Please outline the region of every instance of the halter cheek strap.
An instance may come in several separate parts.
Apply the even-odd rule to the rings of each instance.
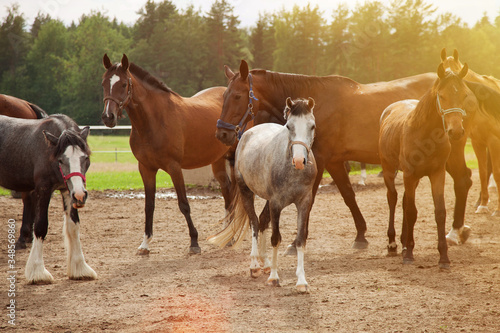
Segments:
[[[457,112],[461,113],[463,117],[466,117],[467,115],[466,111],[464,109],[460,108],[456,108],[442,109],[440,101],[439,94],[437,94],[437,106],[438,110],[441,115],[443,124],[443,128],[445,132],[447,131],[444,118],[445,116],[446,115],[450,113]]]
[[[70,173],[67,175],[65,175],[62,169],[61,165],[59,165],[59,169],[62,177],[64,181],[66,188],[68,188],[67,183],[68,180],[72,177],[76,176],[81,177],[85,185],[86,183],[86,179],[85,175],[79,172],[74,172]]]
[[[258,101],[258,98],[255,97],[253,90],[253,81],[252,76],[249,72],[248,76],[249,86],[249,103],[246,111],[239,123],[235,125],[225,122],[218,118],[217,124],[217,128],[222,129],[233,130],[236,132],[238,140],[240,139],[244,132],[246,128],[248,122],[244,122],[250,114],[251,116],[251,120],[255,119],[255,115],[253,112],[253,100]]]
[[[132,96],[132,82],[130,76],[128,79],[127,95],[125,99],[121,101],[118,101],[117,99],[110,95],[103,98],[103,102],[105,102],[108,100],[115,102],[118,106],[120,114],[120,117],[122,111],[127,105],[130,101]]]

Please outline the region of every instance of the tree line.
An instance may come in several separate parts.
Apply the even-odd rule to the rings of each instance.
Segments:
[[[227,84],[222,65],[228,65],[237,71],[241,59],[247,60],[253,68],[263,68],[277,71],[313,75],[343,75],[363,83],[389,80],[436,70],[440,60],[440,50],[445,46],[450,54],[456,47],[462,60],[478,73],[500,77],[500,12],[493,22],[485,15],[471,27],[459,18],[449,13],[437,15],[435,6],[428,4],[423,0],[393,0],[387,7],[377,0],[359,3],[351,11],[346,4],[341,4],[331,13],[325,13],[317,6],[296,6],[271,13],[261,13],[254,26],[243,28],[228,0],[214,0],[209,11],[204,12],[191,6],[181,11],[169,0],[158,2],[147,0],[138,13],[140,18],[132,25],[127,25],[99,11],[93,11],[67,26],[61,21],[39,13],[32,23],[26,21],[17,4],[11,6],[0,27],[0,92],[28,100],[42,107],[49,113],[65,113],[81,124],[99,124],[103,106],[101,80],[104,70],[101,63],[102,57],[106,52],[113,61],[120,61],[123,52],[134,62],[162,80],[175,91],[184,96],[189,96],[208,87]]]

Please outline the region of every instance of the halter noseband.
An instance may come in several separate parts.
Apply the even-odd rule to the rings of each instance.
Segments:
[[[59,170],[64,181],[64,183],[67,189],[68,189],[67,181],[72,177],[76,176],[81,177],[84,183],[85,186],[86,182],[86,178],[85,175],[79,172],[74,172],[67,174],[69,175],[65,175],[60,164],[59,166]]]
[[[311,148],[305,143],[301,141],[289,141],[290,153],[292,150],[292,146],[296,144],[301,145],[305,148],[307,152],[307,156],[309,156]]]
[[[254,94],[253,89],[253,83],[252,76],[249,72],[248,76],[249,86],[249,103],[246,111],[239,123],[235,125],[225,122],[218,118],[217,124],[217,128],[222,129],[233,130],[236,132],[238,140],[240,139],[244,132],[246,128],[248,122],[245,122],[246,118],[251,114],[251,120],[255,119],[255,115],[253,112],[253,100],[258,101]]]
[[[438,111],[441,115],[443,124],[443,128],[446,133],[446,130],[447,132],[444,118],[445,116],[446,115],[450,113],[457,112],[461,113],[463,117],[467,116],[467,114],[465,110],[461,108],[456,108],[442,109],[440,101],[439,94],[437,94],[437,105]]]
[[[103,98],[103,102],[105,102],[108,100],[110,100],[114,102],[118,105],[120,114],[121,116],[121,112],[125,107],[131,99],[132,95],[132,82],[130,76],[128,79],[127,95],[126,98],[122,101],[121,102],[117,100],[117,99],[110,95]]]

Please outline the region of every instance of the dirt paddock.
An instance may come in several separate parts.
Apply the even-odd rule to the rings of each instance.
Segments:
[[[417,192],[418,220],[415,231],[416,243],[414,264],[403,266],[401,257],[386,257],[386,228],[388,212],[383,179],[369,175],[366,188],[354,185],[359,206],[367,221],[369,246],[367,250],[353,250],[351,246],[356,233],[351,214],[334,186],[321,187],[312,211],[305,263],[306,276],[311,290],[310,294],[298,294],[295,290],[296,258],[279,256],[279,272],[282,286],[276,288],[265,286],[266,277],[251,279],[249,273],[250,242],[248,238],[240,249],[218,249],[207,242],[206,238],[221,228],[217,222],[223,215],[223,201],[216,192],[192,188],[189,192],[194,195],[206,195],[210,198],[190,200],[192,216],[200,236],[201,255],[188,256],[189,239],[187,227],[174,199],[157,199],[152,250],[150,256],[138,256],[134,253],[142,240],[144,227],[143,198],[110,198],[111,192],[91,192],[87,206],[80,212],[82,245],[86,260],[99,276],[95,281],[73,281],[66,278],[66,261],[62,231],[62,207],[59,193],[51,202],[48,233],[44,246],[45,265],[56,280],[52,285],[27,285],[24,276],[24,268],[30,249],[16,252],[15,328],[20,332],[264,332],[500,332],[500,218],[474,214],[473,204],[479,193],[478,175],[475,171],[466,214],[466,223],[472,227],[471,237],[466,244],[449,248],[451,272],[442,272],[438,269],[437,234],[428,179],[422,180]],[[16,218],[16,231],[18,235],[23,207],[18,199],[0,197],[0,216],[4,226],[0,228],[2,276],[7,276],[7,220]],[[296,227],[296,212],[294,207],[288,207],[281,216],[282,243],[280,254],[294,238]],[[10,302],[8,281],[3,277],[0,284],[0,300],[4,306],[1,314],[0,331],[13,329],[8,322],[6,305]],[[454,200],[451,178],[447,177],[446,201],[448,210],[447,231],[451,225]],[[397,213],[397,229],[399,238],[401,222],[401,199]],[[497,195],[492,193],[490,211],[496,206]],[[398,175],[398,191],[402,199],[402,180]]]

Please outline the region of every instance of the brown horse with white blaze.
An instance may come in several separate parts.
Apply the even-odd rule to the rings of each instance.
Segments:
[[[224,94],[224,103],[217,131],[217,138],[227,145],[232,145],[236,140],[236,131],[231,125],[243,124],[251,120],[251,115],[266,111],[271,114],[280,114],[285,107],[286,97],[294,99],[304,96],[310,96],[316,101],[315,116],[317,125],[315,142],[312,148],[316,159],[318,171],[313,190],[315,195],[324,170],[328,171],[332,176],[353,216],[357,231],[354,248],[366,248],[368,243],[365,237],[366,223],[356,202],[354,193],[344,166],[344,161],[350,160],[376,164],[380,163],[378,152],[379,119],[382,112],[389,104],[402,99],[411,98],[420,98],[436,79],[435,73],[422,74],[398,80],[368,84],[361,84],[342,76],[329,76],[323,77],[288,74],[256,69],[250,71],[246,62],[242,60],[239,73],[235,73],[226,66],[225,73],[229,81],[228,88]]]
[[[214,128],[222,107],[224,87],[215,87],[204,90],[189,98],[182,97],[146,71],[133,63],[129,63],[128,58],[124,54],[121,62],[113,65],[107,55],[103,55],[103,63],[106,70],[103,76],[104,108],[102,119],[106,126],[114,127],[121,116],[122,109],[126,110],[132,125],[130,140],[131,149],[139,164],[139,169],[145,188],[145,232],[144,239],[138,250],[138,254],[148,254],[153,232],[153,216],[155,204],[156,176],[159,169],[166,171],[171,177],[177,194],[179,207],[186,219],[191,240],[190,253],[201,253],[198,243],[198,233],[191,219],[190,208],[187,198],[182,169],[193,169],[211,164],[214,175],[220,184],[227,210],[230,203],[230,181],[226,171],[225,156],[228,149],[214,137]]]

